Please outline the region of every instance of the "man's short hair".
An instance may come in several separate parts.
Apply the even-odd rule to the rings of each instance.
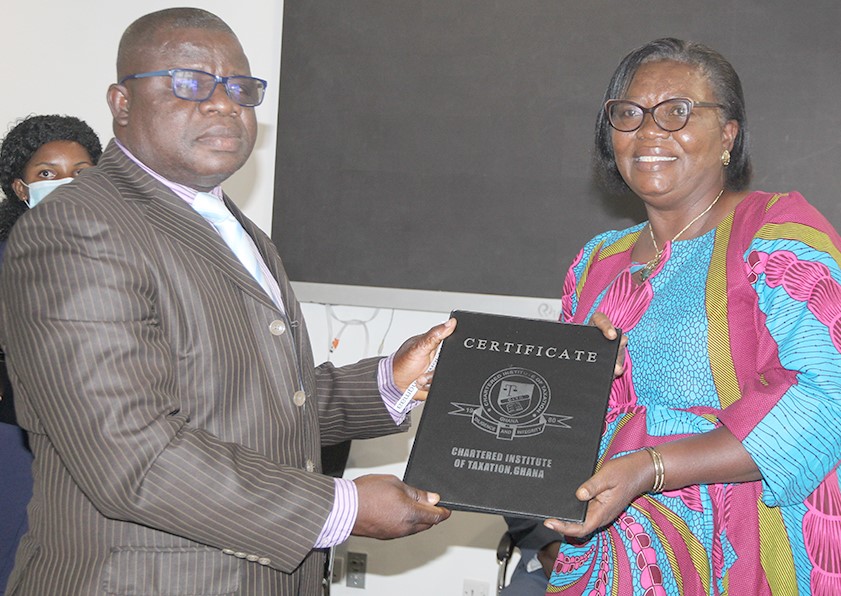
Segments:
[[[214,14],[202,9],[196,8],[183,7],[166,9],[150,13],[139,18],[129,25],[123,34],[119,43],[117,59],[117,80],[130,73],[125,71],[130,67],[133,58],[138,52],[151,43],[154,38],[155,34],[163,30],[184,29],[198,29],[224,32],[236,37],[232,29],[220,18]]]

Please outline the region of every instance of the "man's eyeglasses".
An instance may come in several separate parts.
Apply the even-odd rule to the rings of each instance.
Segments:
[[[233,102],[245,107],[254,107],[260,105],[263,100],[268,81],[253,77],[237,75],[225,77],[193,69],[168,69],[134,74],[123,77],[118,84],[122,84],[129,79],[138,79],[161,76],[171,76],[172,92],[176,97],[189,101],[202,102],[208,100],[213,94],[218,84],[223,84],[227,94]]]
[[[653,120],[658,127],[667,132],[677,132],[686,126],[694,108],[726,108],[722,104],[706,102],[696,102],[688,98],[672,98],[663,101],[649,108],[644,107],[632,101],[619,99],[611,99],[606,102],[604,108],[610,124],[616,130],[622,132],[633,132],[641,127],[646,113],[651,114]]]

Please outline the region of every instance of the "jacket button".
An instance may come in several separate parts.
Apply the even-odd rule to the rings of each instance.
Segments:
[[[305,465],[306,470],[309,472],[314,472],[315,470],[315,465],[314,463],[311,459],[307,459]]]
[[[302,390],[297,390],[293,395],[293,401],[296,406],[303,406],[306,402],[306,393]]]
[[[276,319],[271,322],[269,326],[270,333],[273,335],[278,336],[282,335],[286,329],[286,325],[282,320]]]
[[[268,558],[262,557],[264,558],[259,558],[257,562],[261,565],[269,565],[271,562],[272,561]]]
[[[238,558],[245,559],[247,555],[245,552],[238,551],[240,552],[234,552],[234,556]]]
[[[247,560],[250,562],[257,562],[260,557],[259,557],[256,555],[250,554],[246,556],[246,560]]]
[[[236,552],[232,549],[227,548],[223,549],[222,548],[222,553],[226,555],[234,555],[235,553]]]

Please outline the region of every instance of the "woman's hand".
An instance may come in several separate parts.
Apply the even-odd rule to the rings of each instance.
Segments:
[[[656,448],[664,465],[664,490],[673,490],[696,484],[713,484],[754,481],[761,479],[762,475],[755,463],[740,441],[723,425],[711,431],[660,444]],[[600,470],[578,488],[575,496],[582,501],[590,500],[584,524],[548,519],[544,523],[547,527],[568,536],[583,537],[602,527],[612,523],[637,496],[653,490],[655,474],[654,464],[651,454],[644,449],[605,462]]]
[[[595,312],[590,320],[590,324],[600,329],[606,339],[615,340],[619,332],[614,326],[608,317],[604,314],[600,312]],[[624,372],[624,366],[627,342],[627,335],[622,334],[619,347],[617,354],[617,358],[614,371],[614,377],[620,377]]]
[[[651,488],[654,481],[654,470],[650,454],[644,450],[606,461],[600,470],[578,488],[575,496],[582,501],[589,501],[586,517],[582,524],[551,519],[545,520],[544,524],[551,529],[570,537],[581,538],[587,536],[602,527],[610,524],[624,511],[633,500]]]

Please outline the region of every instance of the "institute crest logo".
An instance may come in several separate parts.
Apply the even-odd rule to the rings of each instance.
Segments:
[[[537,372],[521,367],[510,367],[496,372],[486,379],[479,392],[479,405],[473,404],[450,402],[457,408],[448,414],[459,416],[469,416],[473,425],[481,430],[496,435],[497,439],[510,440],[519,437],[528,437],[542,434],[547,426],[563,428],[571,428],[567,422],[573,417],[545,413],[551,401],[551,390],[545,379]]]

